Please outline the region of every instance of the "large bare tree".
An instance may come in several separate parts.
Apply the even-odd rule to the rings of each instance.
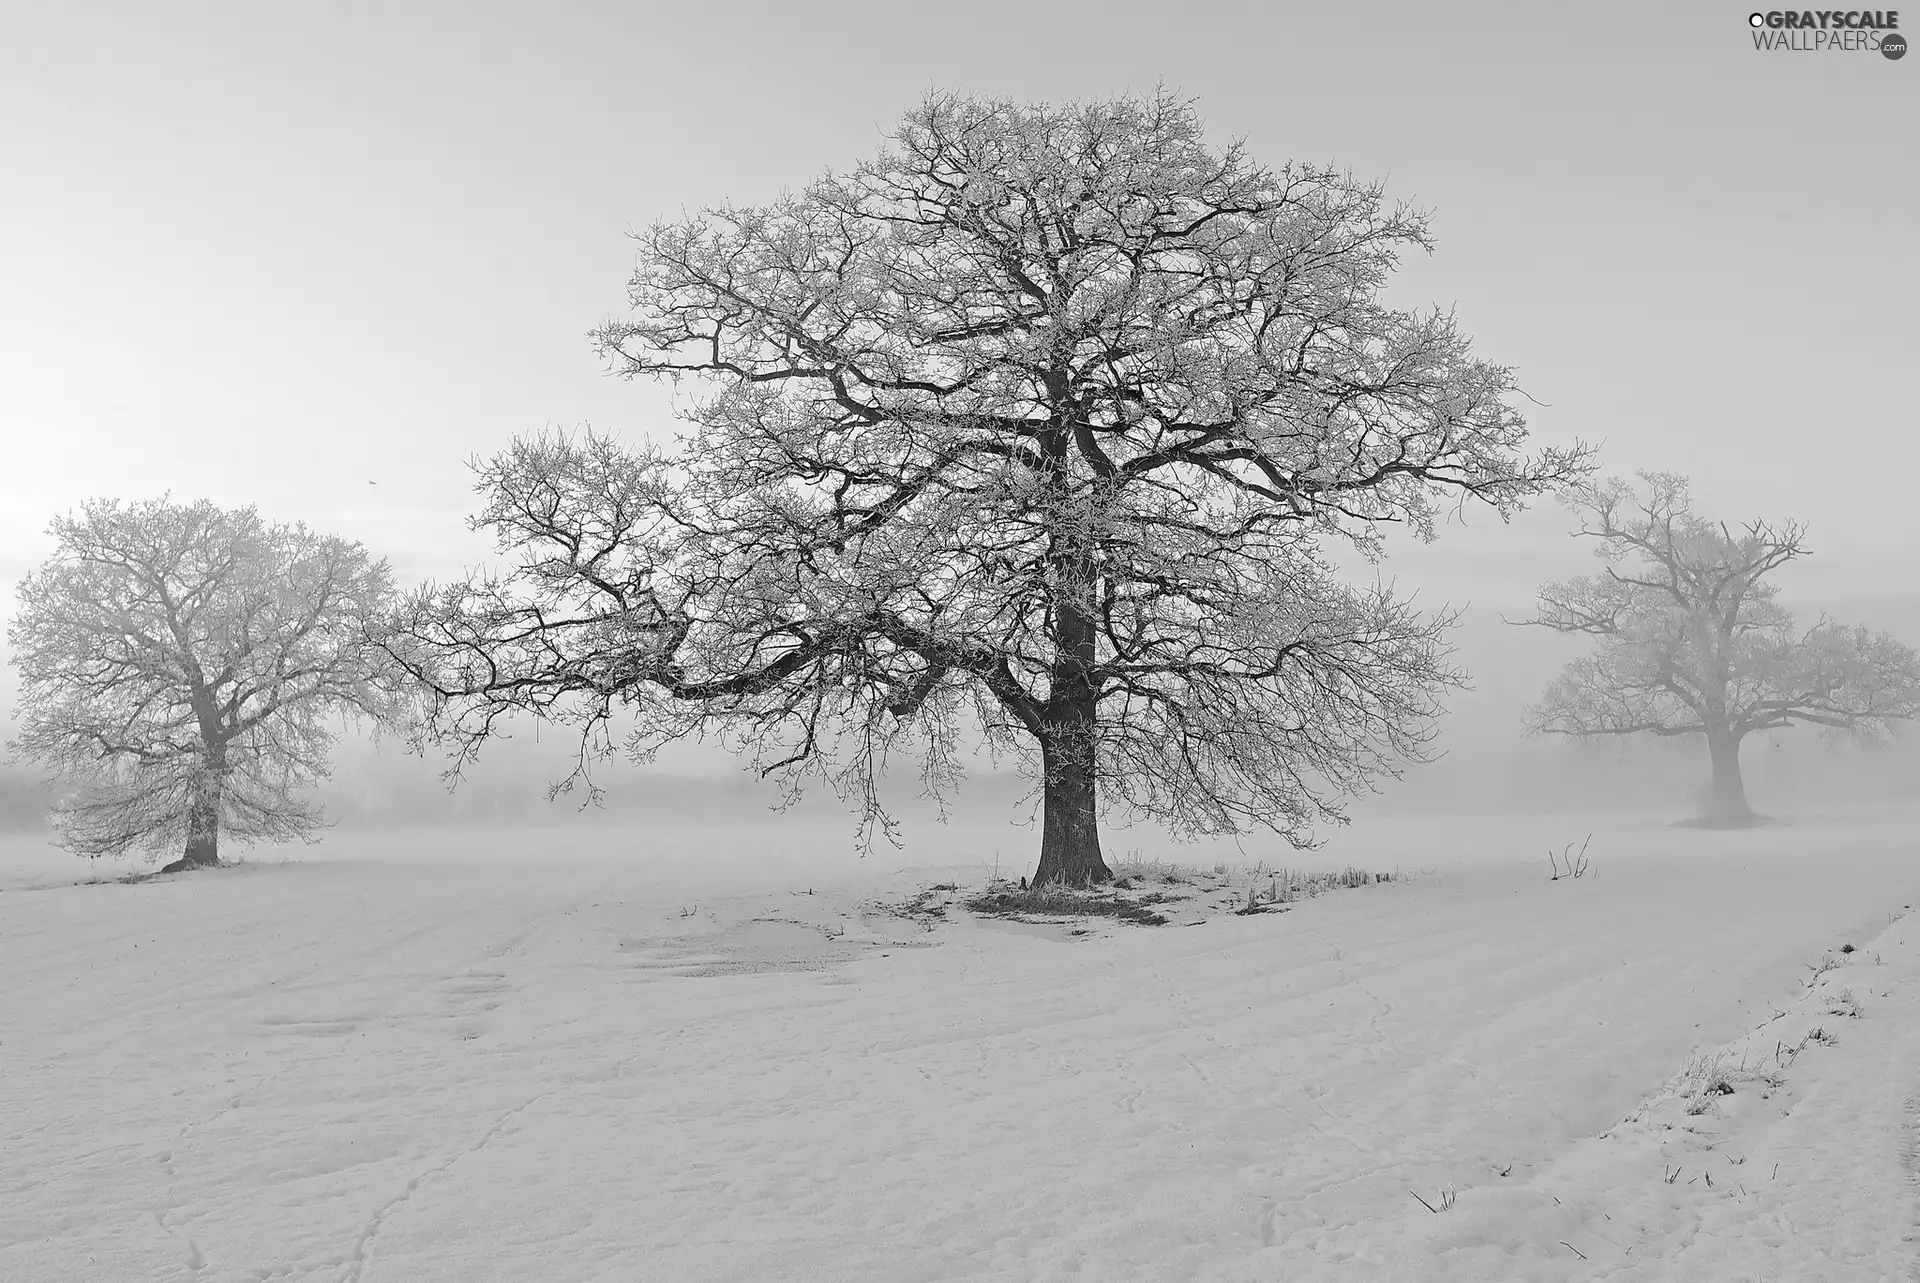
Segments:
[[[1640,734],[1701,737],[1706,741],[1712,771],[1709,820],[1738,823],[1751,818],[1738,759],[1742,740],[1753,733],[1809,723],[1869,743],[1920,710],[1920,661],[1913,649],[1887,634],[1823,619],[1803,633],[1778,600],[1772,572],[1809,554],[1803,523],[1754,521],[1736,530],[1695,513],[1686,478],[1666,472],[1642,472],[1639,487],[1618,478],[1568,491],[1569,504],[1584,518],[1576,536],[1596,540],[1595,554],[1608,563],[1602,573],[1550,585],[1541,591],[1536,618],[1521,623],[1599,638],[1595,651],[1569,663],[1529,714],[1530,731],[1589,738]]]
[[[8,639],[20,678],[18,734],[8,748],[53,770],[62,797],[53,815],[63,845],[84,856],[176,849],[184,854],[169,870],[218,863],[220,834],[243,840],[305,838],[325,821],[295,790],[328,774],[327,756],[339,715],[386,717],[398,706],[379,679],[382,652],[368,644],[366,625],[391,606],[391,573],[357,544],[263,521],[253,509],[223,510],[206,501],[184,506],[160,500],[129,504],[101,501],[53,521],[54,556],[22,581]]]
[[[879,816],[872,780],[891,748],[911,740],[936,790],[953,775],[957,744],[973,732],[1035,773],[1044,806],[1037,881],[1106,880],[1096,817],[1110,803],[1193,833],[1269,827],[1298,842],[1349,793],[1422,751],[1435,695],[1457,681],[1441,639],[1446,617],[1425,617],[1385,588],[1343,583],[1319,549],[1333,535],[1372,553],[1390,522],[1430,538],[1439,506],[1476,498],[1504,513],[1586,466],[1581,447],[1529,456],[1508,370],[1473,358],[1451,315],[1395,311],[1380,296],[1401,254],[1430,247],[1426,219],[1344,172],[1304,165],[1261,168],[1237,145],[1210,148],[1191,104],[1164,92],[1056,108],[933,94],[910,114],[881,155],[765,207],[713,209],[642,233],[629,314],[598,331],[598,347],[620,374],[692,384],[678,447],[627,451],[603,437],[526,439],[476,468],[490,526],[517,569],[416,596],[394,647],[439,694],[441,726],[470,753],[515,709],[579,719],[585,749],[619,711],[637,719],[630,745],[641,757],[680,735],[723,731],[789,781],[822,774]]]

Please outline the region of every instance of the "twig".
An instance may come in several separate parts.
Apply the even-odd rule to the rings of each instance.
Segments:
[[[1590,865],[1586,853],[1592,837],[1591,832],[1583,843],[1577,856],[1572,851],[1572,844],[1568,843],[1565,849],[1557,855],[1550,848],[1548,852],[1552,871],[1551,880],[1560,880],[1564,878],[1578,878],[1584,876],[1589,870]]]
[[[1410,1195],[1414,1197],[1431,1213],[1438,1215],[1438,1211],[1415,1191],[1409,1190]]]
[[[1560,1245],[1567,1247],[1583,1260],[1587,1260],[1587,1257],[1571,1244],[1562,1240]]]

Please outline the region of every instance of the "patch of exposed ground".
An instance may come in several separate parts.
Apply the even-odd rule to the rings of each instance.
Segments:
[[[1030,886],[1025,882],[991,877],[981,889],[965,894],[957,883],[945,882],[926,887],[904,901],[871,906],[929,928],[947,921],[955,908],[1001,927],[1060,940],[1091,935],[1099,921],[1147,926],[1198,925],[1223,914],[1247,915],[1283,912],[1296,903],[1333,890],[1371,886],[1401,880],[1399,873],[1376,873],[1350,867],[1339,871],[1308,871],[1264,865],[1238,868],[1222,864],[1208,870],[1135,860],[1116,863],[1112,882],[1087,889],[1062,885]]]

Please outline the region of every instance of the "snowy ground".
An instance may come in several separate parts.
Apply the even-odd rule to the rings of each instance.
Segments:
[[[1025,870],[1026,830],[961,830],[864,863],[824,854],[819,832],[335,834],[322,846],[185,878],[75,886],[77,862],[14,843],[0,863],[0,1279],[120,1281],[845,1280],[1876,1280],[1914,1277],[1914,1113],[1920,1102],[1920,917],[1920,823],[1894,815],[1868,823],[1813,820],[1741,835],[1601,822],[1586,879],[1548,882],[1544,849],[1588,829],[1565,821],[1362,824],[1309,863],[1432,871],[1402,883],[1338,891],[1279,913],[1152,929],[1108,922],[1072,941],[955,912],[933,929],[879,910],[939,880],[980,887],[999,848],[1007,874]],[[1694,1052],[1719,1060],[1727,1095],[1680,1078]],[[1143,850],[1211,867],[1219,851]]]

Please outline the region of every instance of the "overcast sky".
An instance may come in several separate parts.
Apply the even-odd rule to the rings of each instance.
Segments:
[[[719,201],[756,203],[872,153],[906,107],[931,87],[1059,101],[1168,84],[1195,96],[1217,140],[1244,136],[1258,159],[1333,160],[1434,211],[1439,252],[1404,269],[1398,299],[1454,306],[1482,355],[1517,368],[1541,440],[1604,440],[1607,466],[1687,471],[1716,514],[1796,516],[1812,522],[1814,596],[1913,596],[1915,517],[1916,172],[1907,148],[1920,58],[1756,52],[1742,7],[1023,3],[950,5],[326,4],[14,6],[0,37],[0,580],[10,582],[49,553],[46,520],[92,496],[210,498],[363,540],[408,578],[446,575],[487,552],[461,525],[472,501],[462,461],[534,429],[587,423],[633,435],[671,428],[661,392],[607,375],[585,333],[623,306],[633,227]],[[1390,567],[1425,599],[1520,607],[1539,581],[1589,567],[1551,506],[1506,532],[1487,517]]]

